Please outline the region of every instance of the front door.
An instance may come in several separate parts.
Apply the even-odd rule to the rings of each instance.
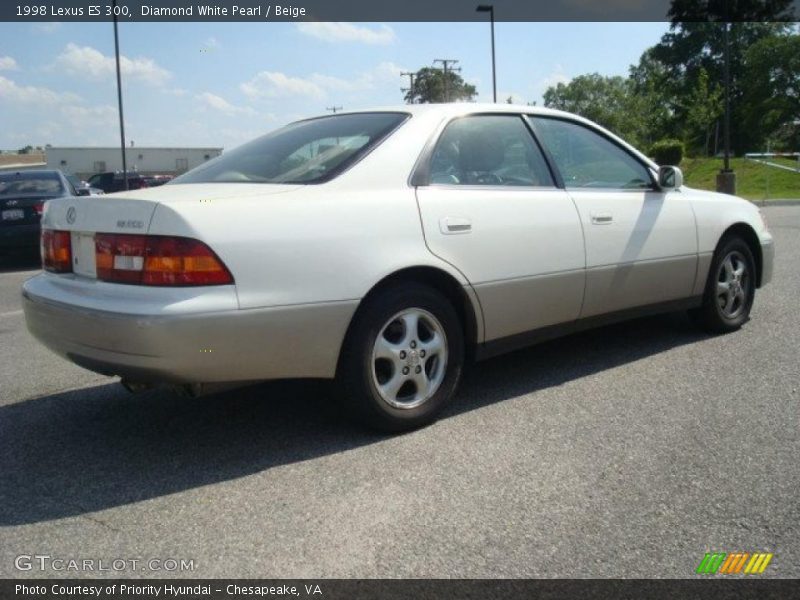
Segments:
[[[563,179],[567,190],[578,208],[585,235],[587,262],[586,294],[581,316],[586,317],[683,298],[691,297],[697,266],[697,244],[694,214],[689,201],[678,190],[663,192],[656,187],[651,170],[634,155],[601,133],[574,121],[545,117],[534,117],[532,121],[537,135],[549,152]]]

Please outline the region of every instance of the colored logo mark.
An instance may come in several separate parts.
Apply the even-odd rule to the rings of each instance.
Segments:
[[[773,557],[773,553],[749,553],[745,552],[727,553],[719,552],[717,553],[706,553],[703,559],[696,570],[697,574],[758,574],[762,574]]]

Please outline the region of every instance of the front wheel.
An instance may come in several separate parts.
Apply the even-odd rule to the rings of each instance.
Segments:
[[[359,311],[344,344],[339,363],[338,378],[344,402],[354,415],[369,426],[386,431],[402,431],[417,428],[433,421],[452,397],[460,379],[464,357],[463,331],[457,314],[451,303],[436,290],[419,284],[407,283],[386,288],[370,298]]]
[[[747,321],[754,300],[756,279],[755,261],[748,245],[740,237],[729,237],[721,241],[714,255],[708,277],[702,307],[689,312],[696,322],[707,330],[718,333],[724,333],[737,330]]]

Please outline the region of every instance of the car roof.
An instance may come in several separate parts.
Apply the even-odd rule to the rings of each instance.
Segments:
[[[453,103],[400,104],[353,110],[345,110],[337,112],[335,116],[373,112],[393,112],[408,113],[413,115],[437,113],[444,117],[475,113],[491,113],[504,114],[508,113],[517,114],[522,113],[549,116],[564,116],[575,118],[575,114],[543,107],[529,105],[461,102]]]
[[[472,114],[526,114],[536,116],[543,116],[556,117],[584,124],[593,129],[601,131],[608,137],[637,156],[651,168],[657,171],[658,165],[643,153],[626,141],[596,123],[576,114],[549,108],[536,106],[501,103],[483,103],[459,102],[455,103],[408,104],[384,106],[366,109],[338,112],[333,115],[321,115],[315,118],[374,112],[389,112],[404,113],[414,115],[431,115],[446,119]]]

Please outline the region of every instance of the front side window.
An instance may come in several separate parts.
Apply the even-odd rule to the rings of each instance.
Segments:
[[[647,189],[653,187],[652,177],[647,167],[627,152],[606,138],[586,127],[577,123],[553,118],[533,117],[537,135],[550,154],[564,181],[565,186],[569,188]]]
[[[408,115],[403,113],[383,113],[377,112],[330,116],[291,124],[228,152],[202,165],[175,179],[171,183],[251,182],[266,183],[305,184],[320,183],[331,179],[352,165],[377,145],[405,121]]]
[[[554,185],[543,156],[521,118],[516,115],[477,115],[457,119],[450,123],[442,134],[431,157],[430,184],[550,187]]]

